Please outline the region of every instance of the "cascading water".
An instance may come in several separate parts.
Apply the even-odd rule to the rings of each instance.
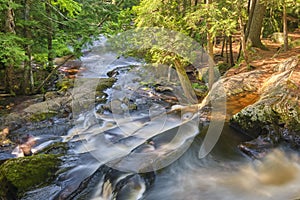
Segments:
[[[26,199],[90,199],[99,200],[118,199],[122,200],[137,199],[180,199],[206,199],[274,199],[279,200],[300,198],[300,163],[296,152],[282,148],[271,153],[262,161],[253,161],[241,154],[236,147],[244,138],[232,130],[225,124],[220,139],[211,152],[204,158],[199,159],[199,149],[203,143],[208,126],[207,118],[199,112],[198,107],[180,106],[183,93],[175,72],[168,67],[154,68],[131,58],[118,57],[114,52],[107,51],[104,43],[97,43],[82,59],[85,70],[78,78],[78,84],[74,91],[74,115],[75,125],[63,139],[73,147],[65,158],[65,164],[61,167],[69,170],[62,173],[54,184],[28,193]],[[116,82],[112,88],[107,90],[108,98],[108,104],[95,104],[95,88],[99,82],[98,78],[108,78],[107,73],[116,70]],[[156,84],[165,88],[164,94],[158,93],[151,87]],[[109,109],[101,109],[108,105]],[[129,107],[135,105],[134,109]]]

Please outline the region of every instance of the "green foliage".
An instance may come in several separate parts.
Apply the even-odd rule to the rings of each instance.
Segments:
[[[194,11],[190,12],[186,15],[185,20],[187,23],[187,29],[188,29],[199,34],[205,34],[208,32],[212,34],[212,37],[216,37],[218,35],[224,35],[229,36],[236,32],[237,26],[237,16],[238,18],[237,10],[233,9],[232,3],[225,2],[221,3],[215,2],[209,5],[204,4],[200,4]],[[207,24],[211,25],[210,26],[210,30],[207,29]]]
[[[0,62],[6,64],[4,65],[9,65],[18,66],[22,61],[26,59],[24,50],[23,50],[21,45],[22,45],[23,40],[19,37],[13,34],[9,33],[1,33],[0,31]]]
[[[207,86],[202,84],[196,83],[192,83],[192,87],[195,89],[202,90],[203,91],[207,91],[208,90]]]
[[[264,20],[264,24],[263,35],[265,37],[270,35],[275,32],[282,32],[282,26],[283,28],[282,21],[282,16],[283,6],[286,6],[287,11],[287,15],[299,20],[300,16],[300,0],[263,0],[263,1],[267,6],[267,11],[266,16]]]
[[[133,28],[133,23],[135,15],[131,8],[127,8],[123,10],[122,10],[119,12],[116,20],[110,20],[105,22],[102,27],[101,32],[107,36],[115,35],[116,34],[120,32],[128,30]]]
[[[160,27],[176,31],[193,38],[195,40],[200,44],[206,44],[206,34],[211,33],[212,37],[221,36],[225,35],[230,36],[236,32],[238,23],[238,15],[241,14],[246,15],[246,10],[240,13],[236,8],[235,4],[237,0],[233,2],[231,1],[221,1],[215,2],[209,5],[199,3],[197,6],[193,6],[183,1],[169,0],[171,1],[149,0],[142,0],[139,6],[132,7],[136,15],[135,24],[139,29],[142,27]],[[178,56],[173,53],[168,53],[164,50],[158,49],[159,45],[154,45],[144,53],[147,57],[151,57],[151,61],[167,64],[172,63],[176,59],[180,59],[182,63],[188,62],[186,60],[182,60],[182,56]],[[183,47],[176,45],[180,44],[176,40],[169,39],[165,36],[161,34],[159,37],[163,38],[162,40],[168,41],[170,45],[169,49],[171,50],[175,48],[179,49]],[[152,40],[142,40],[146,44],[141,46],[145,46]],[[187,46],[182,49],[189,51]],[[208,24],[210,28],[208,30]]]
[[[75,15],[78,15],[81,11],[81,9],[82,5],[75,1],[71,0],[51,0],[51,4],[55,6],[58,6],[60,10],[64,12],[66,11],[68,16],[71,17],[75,17]]]

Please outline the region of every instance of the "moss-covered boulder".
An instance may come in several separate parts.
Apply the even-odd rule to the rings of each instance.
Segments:
[[[19,158],[14,159],[10,159],[0,166],[0,199],[15,199],[21,196],[26,191],[35,187],[45,185],[53,179],[58,168],[60,161],[57,155],[52,155],[40,154],[35,156]]]
[[[99,79],[99,82],[96,88],[96,101],[100,103],[106,101],[107,95],[104,91],[109,88],[113,86],[113,85],[116,81],[116,78],[112,77],[108,78],[103,78]]]
[[[268,138],[273,144],[283,140],[295,145],[300,146],[300,81],[300,74],[299,57],[293,57],[275,67],[275,73],[264,83],[262,89],[261,87],[260,99],[253,104],[248,106],[232,117],[231,121],[231,125],[256,139],[260,135],[268,135]]]

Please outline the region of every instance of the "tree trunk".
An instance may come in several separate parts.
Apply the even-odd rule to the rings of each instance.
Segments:
[[[214,66],[213,61],[214,57],[213,52],[213,39],[211,33],[208,31],[207,32],[207,49],[209,57],[210,57],[209,62],[209,77],[208,86],[209,90],[212,89],[212,86],[214,82]],[[207,0],[206,3],[206,4],[209,10],[210,4],[212,4],[212,0]],[[211,30],[210,29],[211,27],[210,22],[207,22],[207,30]]]
[[[50,6],[51,2],[48,0],[47,0],[46,5],[46,12],[49,19],[50,19],[48,23],[48,34],[47,38],[48,52],[48,66],[51,70],[53,67],[53,62],[54,58],[53,51],[53,24],[51,20],[52,18],[51,8]]]
[[[176,71],[180,81],[184,94],[184,95],[186,98],[187,99],[182,99],[180,103],[190,104],[194,104],[198,103],[197,100],[197,98],[195,94],[190,81],[183,66],[179,60],[177,59],[176,58],[174,62],[176,70]]]
[[[33,77],[31,77],[32,75],[31,56],[31,49],[29,44],[26,44],[25,47],[25,51],[27,58],[28,59],[24,61],[24,72],[22,89],[23,93],[28,94],[30,94],[31,93],[33,88],[32,81],[31,81]],[[30,13],[30,5],[28,0],[24,0],[24,21],[27,22],[29,21]],[[24,36],[28,41],[31,39],[31,35],[27,25],[25,25],[24,28]]]
[[[229,46],[230,60],[230,65],[231,67],[234,66],[233,52],[232,45],[232,36],[229,36]]]
[[[249,35],[249,31],[252,23],[254,11],[256,3],[257,0],[249,0],[249,3],[247,4],[251,5],[247,7],[249,7],[248,10],[248,15],[249,15],[246,28],[244,29],[245,41],[247,41]],[[241,12],[241,9],[240,10]]]
[[[15,29],[14,16],[14,12],[10,5],[12,2],[12,0],[10,0],[8,4],[8,6],[6,14],[5,28],[5,32],[10,33],[14,33],[15,35]]]
[[[246,47],[246,43],[247,39],[246,39],[247,37],[245,33],[245,29],[243,19],[240,13],[239,18],[239,26],[241,34],[240,33],[241,37],[240,35],[241,41],[241,48],[240,48],[242,51],[244,59],[247,65],[248,65],[248,55]],[[241,1],[239,0],[238,3],[238,9],[241,14],[242,12],[242,8]],[[249,17],[247,26],[249,26],[249,28],[252,20],[253,19],[250,19],[251,14],[250,15],[249,13]],[[250,14],[251,13],[252,7],[250,9]],[[240,56],[240,52],[238,58],[238,60]]]
[[[13,82],[14,76],[14,68],[13,64],[9,63],[10,64],[5,64],[5,85],[6,91],[12,94],[15,94],[15,90]],[[15,29],[14,16],[14,12],[10,5],[12,2],[12,0],[10,0],[8,3],[8,7],[6,11],[5,31],[7,33],[15,34]]]
[[[253,17],[251,21],[250,29],[249,30],[249,34],[248,38],[247,43],[250,43],[251,46],[256,47],[263,49],[267,49],[266,48],[262,43],[260,38],[263,21],[266,9],[266,5],[260,0],[257,0],[254,10]]]
[[[15,95],[14,84],[13,82],[14,78],[14,66],[12,65],[7,65],[5,68],[5,90],[10,93],[14,95]]]
[[[221,54],[221,57],[224,57],[224,49],[226,42],[226,37],[224,34],[222,44]]]
[[[287,19],[286,4],[285,0],[284,2],[283,0],[283,26],[284,42],[284,51],[287,51],[288,49],[288,34]]]

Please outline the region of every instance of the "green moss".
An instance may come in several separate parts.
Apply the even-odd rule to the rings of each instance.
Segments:
[[[104,93],[104,90],[108,88],[112,87],[116,80],[116,79],[112,77],[110,78],[104,78],[100,79],[98,84],[96,88],[96,101],[99,103],[104,103],[106,101],[107,95],[108,94]]]
[[[56,86],[59,90],[59,92],[64,92],[68,90],[70,88],[74,87],[74,80],[72,79],[66,78],[64,78],[60,80],[56,85]]]
[[[49,112],[51,111],[44,113],[38,113],[32,114],[29,118],[30,121],[35,122],[43,121],[52,117],[56,116],[59,113],[52,111],[54,112]]]
[[[19,197],[26,191],[39,185],[47,184],[47,181],[49,181],[55,177],[55,172],[57,171],[60,160],[57,155],[52,155],[40,154],[35,156],[19,158],[9,160],[0,166],[0,186],[1,184],[0,193],[0,198],[6,198],[11,194],[15,194],[17,193]]]
[[[40,153],[48,154],[52,154],[61,155],[66,154],[69,148],[67,143],[61,142],[56,142],[58,143],[54,143],[42,150]]]
[[[96,91],[101,92],[106,89],[112,87],[113,84],[115,83],[116,79],[112,77],[110,78],[104,78],[100,79],[98,84],[96,88]]]

